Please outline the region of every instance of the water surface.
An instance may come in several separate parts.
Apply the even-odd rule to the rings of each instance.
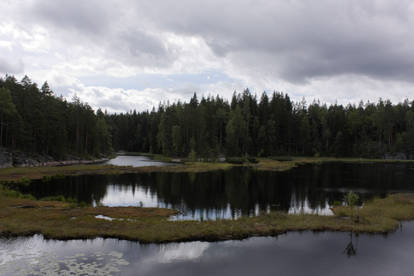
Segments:
[[[104,164],[122,166],[142,167],[147,166],[169,166],[173,164],[164,162],[156,161],[148,157],[144,156],[136,156],[118,155],[117,157],[109,160]]]
[[[387,236],[367,235],[352,236],[348,233],[340,233],[324,232],[320,233],[304,232],[300,233],[294,232],[276,237],[257,237],[240,241],[175,243],[158,245],[154,244],[141,244],[134,242],[105,239],[63,241],[44,240],[40,235],[28,238],[0,239],[0,275],[153,275],[161,276],[209,275],[236,275],[240,276],[263,275],[314,275],[357,276],[362,275],[391,276],[407,276],[412,275],[414,256],[414,248],[412,244],[414,237],[414,222],[406,222],[401,230]]]
[[[122,206],[166,207],[177,209],[182,213],[174,219],[198,219],[237,218],[243,215],[250,216],[273,210],[277,210],[293,213],[317,213],[323,215],[331,214],[330,207],[335,203],[341,204],[346,193],[351,190],[357,192],[363,200],[378,196],[384,196],[388,193],[399,192],[414,192],[414,164],[403,163],[381,164],[357,164],[329,163],[331,164],[303,166],[284,172],[261,172],[246,168],[235,168],[230,170],[201,173],[152,173],[117,175],[94,175],[67,177],[46,182],[40,181],[35,181],[28,185],[15,187],[25,193],[30,193],[39,198],[58,195],[63,195],[92,205]]]

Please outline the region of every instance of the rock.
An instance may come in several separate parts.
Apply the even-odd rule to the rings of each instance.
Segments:
[[[74,156],[67,156],[67,160],[56,160],[52,157],[47,155],[43,155],[34,153],[24,153],[20,151],[7,149],[5,148],[0,148],[0,168],[17,167],[26,167],[49,166],[63,166],[81,164],[91,164],[102,163],[110,160],[106,158],[87,160],[83,160],[78,157]]]
[[[5,168],[12,167],[13,165],[13,161],[11,152],[9,152],[5,149],[4,148],[0,148],[0,168]]]

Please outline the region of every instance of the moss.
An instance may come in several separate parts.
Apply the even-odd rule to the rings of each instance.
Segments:
[[[53,196],[45,197],[38,199],[41,201],[56,201],[65,202],[77,205],[78,203],[76,199],[68,197],[65,197],[61,195],[59,196]]]
[[[414,195],[398,194],[389,196],[383,199],[375,199],[367,203],[357,212],[358,221],[350,219],[351,209],[343,206],[333,208],[335,216],[302,215],[290,215],[280,212],[274,212],[254,217],[243,217],[237,220],[197,221],[169,221],[168,217],[177,213],[175,210],[155,208],[123,207],[71,207],[70,203],[53,201],[39,201],[27,199],[6,197],[3,193],[0,197],[0,235],[31,235],[35,233],[44,234],[47,238],[66,239],[104,237],[109,237],[147,242],[161,242],[203,240],[213,241],[217,240],[238,239],[259,235],[274,235],[290,231],[314,230],[319,231],[348,231],[372,233],[387,233],[398,228],[400,220],[414,219]],[[97,215],[109,216],[115,220],[109,221],[96,218]]]

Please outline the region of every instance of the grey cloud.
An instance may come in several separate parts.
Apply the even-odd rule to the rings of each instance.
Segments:
[[[104,32],[110,23],[112,13],[117,10],[110,1],[105,1],[93,0],[89,1],[77,0],[73,0],[51,1],[44,0],[40,1],[35,1],[25,10],[27,11],[25,15],[32,17],[36,20],[42,22],[46,22],[56,27],[68,30],[74,29],[80,32],[86,32],[90,35]]]
[[[141,30],[134,29],[134,30],[119,32],[121,33],[114,34],[114,39],[107,41],[111,53],[117,55],[117,57],[123,59],[125,63],[130,64],[150,65],[155,67],[160,66],[167,66],[171,61],[172,63],[173,54],[168,51],[159,37]]]
[[[157,33],[150,32],[153,30],[146,30],[146,23],[137,16],[135,12],[131,12],[127,1],[121,2],[109,0],[102,1],[98,0],[85,1],[81,0],[73,0],[51,1],[43,0],[41,1],[34,1],[24,9],[21,21],[30,20],[31,23],[40,24],[44,26],[50,31],[53,38],[65,43],[69,47],[83,48],[88,50],[92,49],[97,52],[104,53],[106,59],[114,59],[129,65],[161,67],[168,66],[173,60],[174,54],[166,49],[163,42]]]
[[[410,0],[342,0],[338,1],[324,0],[313,1],[305,0],[233,0],[217,0],[201,1],[185,0],[165,1],[161,0],[89,1],[55,1],[37,0],[16,2],[14,10],[0,12],[8,20],[16,23],[16,27],[31,31],[31,27],[40,25],[46,29],[52,44],[46,54],[53,63],[56,53],[63,57],[56,62],[74,63],[83,57],[91,57],[91,70],[85,73],[79,69],[79,74],[105,74],[124,70],[128,74],[145,71],[158,71],[176,73],[169,69],[179,70],[187,67],[203,70],[212,68],[200,68],[206,64],[239,80],[238,85],[255,85],[261,89],[279,89],[278,85],[289,87],[309,89],[321,80],[330,84],[328,93],[334,89],[336,99],[350,92],[335,90],[335,85],[341,86],[348,81],[339,82],[342,78],[364,83],[368,79],[377,82],[405,84],[404,89],[394,89],[392,93],[400,95],[414,80],[414,37],[411,32],[414,27],[414,3]],[[41,57],[32,53],[25,55],[22,51],[22,57],[27,67],[47,71],[39,61]],[[201,38],[213,52],[213,57],[203,43],[187,44],[200,50],[200,58],[190,48],[180,49],[182,41],[191,37]],[[189,95],[204,88],[196,85],[187,90],[180,86],[180,91],[167,91],[168,95]],[[0,61],[0,71],[5,70],[17,72],[24,70],[22,65]],[[166,98],[153,92],[148,98]],[[364,86],[354,85],[354,91],[363,91]],[[233,91],[235,84],[230,83],[228,90]],[[325,88],[322,84],[318,84],[319,91]],[[206,63],[207,58],[212,58],[212,63]],[[198,68],[192,64],[202,64]]]
[[[147,54],[158,55],[164,55],[166,51],[165,47],[162,45],[161,41],[152,35],[147,34],[141,31],[132,31],[127,33],[121,33],[119,36],[125,43],[131,55],[139,55],[143,53]]]
[[[314,77],[348,74],[360,74],[377,78],[385,78],[411,80],[414,72],[414,38],[412,34],[414,23],[412,16],[414,9],[413,1],[368,1],[364,0],[352,1],[307,1],[303,0],[281,1],[207,1],[202,3],[189,0],[176,1],[170,6],[161,1],[140,1],[140,10],[145,11],[140,15],[147,18],[156,18],[155,22],[159,28],[188,35],[197,35],[203,37],[216,53],[221,56],[237,56],[239,64],[245,62],[244,66],[256,66],[254,60],[242,57],[251,54],[258,56],[257,62],[262,62],[263,67],[271,70],[289,81],[298,82]],[[265,60],[259,57],[266,56]]]
[[[0,57],[0,73],[7,74],[17,74],[22,73],[24,69],[24,65],[22,61],[20,60],[13,62],[9,61],[2,57]]]

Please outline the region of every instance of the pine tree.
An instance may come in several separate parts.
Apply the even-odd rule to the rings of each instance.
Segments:
[[[0,88],[0,146],[6,146],[7,144],[7,134],[3,133],[7,131],[7,129],[14,120],[17,120],[17,116],[18,116],[16,108],[12,100],[11,94],[9,90],[5,88]]]

